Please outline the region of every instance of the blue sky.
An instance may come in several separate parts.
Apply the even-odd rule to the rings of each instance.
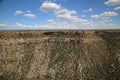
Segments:
[[[8,30],[34,29],[120,29],[120,0],[0,0],[0,30]]]

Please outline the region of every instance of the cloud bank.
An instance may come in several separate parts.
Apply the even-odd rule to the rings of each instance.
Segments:
[[[110,6],[113,6],[120,5],[120,0],[109,0],[103,3]]]

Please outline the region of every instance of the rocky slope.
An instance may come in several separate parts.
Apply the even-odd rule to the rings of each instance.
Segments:
[[[120,31],[118,30],[115,30],[111,31],[0,31],[0,80],[120,80]]]

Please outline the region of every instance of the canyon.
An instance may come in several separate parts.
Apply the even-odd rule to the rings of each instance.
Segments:
[[[120,80],[120,30],[57,30],[51,31],[53,30],[48,31],[32,30],[31,31],[27,30],[25,31],[0,31],[0,80]]]

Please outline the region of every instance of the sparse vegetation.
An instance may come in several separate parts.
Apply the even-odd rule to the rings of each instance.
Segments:
[[[113,30],[110,31],[0,31],[0,80],[120,80],[120,31]]]

